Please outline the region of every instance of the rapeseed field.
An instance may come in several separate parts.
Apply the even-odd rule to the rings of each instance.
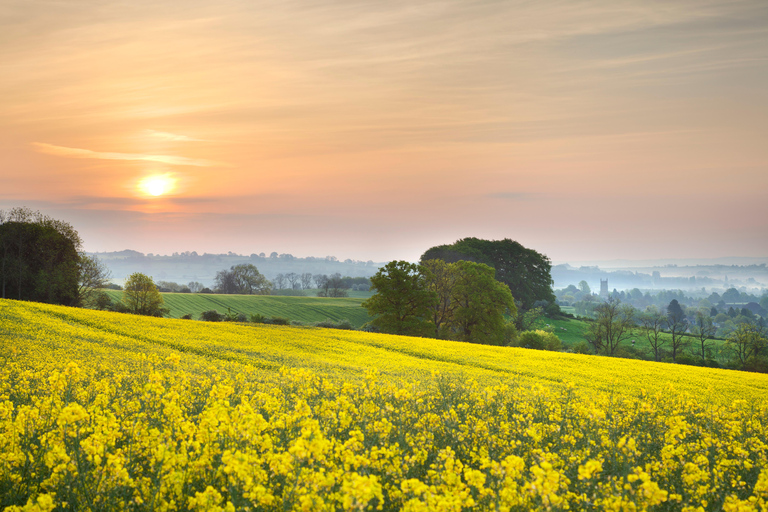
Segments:
[[[472,510],[768,510],[768,376],[748,373],[326,329],[208,323],[142,317],[0,300],[0,509],[7,511],[96,510],[308,510],[366,510],[449,511]]]

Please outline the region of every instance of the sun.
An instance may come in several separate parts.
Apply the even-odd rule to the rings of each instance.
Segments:
[[[139,181],[138,188],[144,193],[151,196],[158,197],[172,192],[176,185],[176,179],[170,174],[158,174],[148,176]]]

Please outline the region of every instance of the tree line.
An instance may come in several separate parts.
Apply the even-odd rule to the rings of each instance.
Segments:
[[[92,306],[97,299],[98,291],[109,281],[109,270],[97,258],[86,255],[82,247],[82,240],[76,230],[68,223],[54,219],[27,208],[16,208],[9,210],[0,210],[0,296],[4,298],[85,307]]]
[[[596,305],[593,311],[594,317],[588,324],[585,334],[585,341],[595,354],[631,356],[637,354],[636,348],[626,346],[631,341],[633,346],[636,338],[641,337],[648,343],[650,354],[654,361],[668,360],[674,363],[696,364],[702,366],[720,367],[717,356],[727,357],[729,367],[745,370],[768,372],[768,328],[762,318],[741,324],[727,336],[718,351],[716,344],[717,328],[710,311],[705,308],[688,312],[675,298],[663,309],[650,305],[642,312],[614,297]]]

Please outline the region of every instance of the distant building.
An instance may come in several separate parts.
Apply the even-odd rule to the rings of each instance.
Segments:
[[[604,279],[600,279],[600,297],[604,297],[605,298],[609,297],[608,283],[608,279],[602,280]]]

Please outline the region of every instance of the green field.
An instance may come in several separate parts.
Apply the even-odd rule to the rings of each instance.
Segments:
[[[242,313],[248,316],[258,314],[270,317],[280,317],[299,322],[310,323],[329,319],[335,321],[348,320],[355,328],[359,328],[371,319],[361,305],[363,298],[324,298],[305,296],[276,296],[163,293],[164,305],[171,310],[167,317],[178,318],[190,313],[194,319],[198,319],[203,311],[216,310],[220,313],[232,312],[238,314]],[[107,291],[114,302],[122,298],[122,291]]]

